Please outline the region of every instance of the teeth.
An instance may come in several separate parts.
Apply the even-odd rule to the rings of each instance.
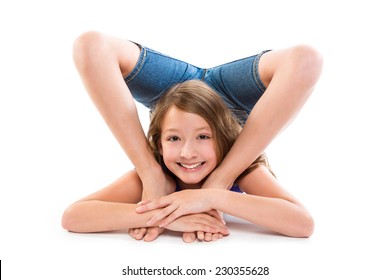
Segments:
[[[198,163],[190,165],[185,164],[181,163],[180,164],[181,166],[188,169],[193,169],[198,167],[202,165],[202,163]]]

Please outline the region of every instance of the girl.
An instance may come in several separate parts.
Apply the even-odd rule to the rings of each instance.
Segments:
[[[229,188],[241,173],[264,151],[267,146],[294,118],[312,92],[321,72],[322,58],[314,48],[302,45],[280,50],[265,51],[253,56],[209,69],[200,68],[162,54],[140,45],[93,31],[82,34],[74,43],[74,61],[86,88],[97,108],[136,169],[143,186],[142,191],[142,200],[156,199],[168,194],[174,186],[163,171],[150,150],[141,126],[133,98],[146,106],[153,106],[167,89],[178,83],[195,79],[202,80],[215,90],[223,99],[230,109],[234,110],[246,123],[238,138],[224,159],[204,181],[202,188],[208,188],[225,190]],[[163,228],[150,227],[139,231],[140,236],[146,234],[152,239],[156,238]]]
[[[154,209],[168,205],[179,205],[177,213],[169,217],[158,226],[167,229],[186,232],[197,232],[198,239],[209,241],[218,239],[227,234],[228,230],[214,211],[218,210],[245,219],[253,223],[283,234],[296,237],[309,237],[313,229],[313,222],[309,214],[299,202],[282,189],[268,168],[268,164],[264,154],[257,158],[246,171],[242,173],[230,188],[235,191],[212,189],[201,189],[204,182],[214,169],[218,167],[240,133],[241,127],[226,106],[221,97],[203,82],[193,80],[176,85],[162,97],[153,110],[148,137],[150,147],[169,179],[174,181],[175,189],[170,190],[171,194],[155,202],[138,207],[136,212],[137,203],[141,198],[143,185],[136,170],[131,171],[106,188],[75,203],[66,210],[63,217],[63,227],[69,230],[79,232],[103,231],[125,228],[141,228],[153,226],[154,222],[177,208],[170,206],[164,210]],[[191,238],[184,241],[191,242],[196,238]]]

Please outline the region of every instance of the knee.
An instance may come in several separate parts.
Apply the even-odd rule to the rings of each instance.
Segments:
[[[290,52],[290,57],[289,61],[294,69],[294,72],[297,76],[301,83],[305,83],[308,86],[312,86],[316,83],[320,76],[322,69],[323,59],[320,53],[315,49],[309,46],[305,45],[300,45],[292,48]]]
[[[79,70],[83,70],[89,65],[91,65],[95,59],[99,58],[104,50],[105,42],[105,37],[102,33],[95,31],[89,31],[80,35],[75,41],[73,47],[73,58],[76,66]]]

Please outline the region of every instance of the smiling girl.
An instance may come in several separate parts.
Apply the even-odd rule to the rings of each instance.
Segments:
[[[129,172],[107,187],[71,205],[64,213],[62,222],[65,229],[76,232],[95,232],[130,228],[130,234],[136,238],[138,234],[148,242],[157,237],[138,232],[138,229],[155,226],[158,221],[160,228],[190,233],[194,235],[183,235],[185,242],[195,241],[195,234],[198,239],[208,241],[220,238],[228,234],[228,229],[218,215],[216,210],[244,219],[252,223],[289,236],[300,237],[309,237],[313,230],[313,221],[307,210],[294,198],[283,189],[269,169],[264,153],[249,166],[227,190],[200,188],[208,176],[217,168],[231,148],[241,131],[241,125],[226,106],[221,97],[202,81],[191,80],[174,86],[162,97],[153,109],[148,136],[150,148],[153,152],[157,161],[162,167],[168,180],[174,181],[175,188],[170,189],[171,194],[149,203],[136,204],[142,200],[143,185],[136,170]]]
[[[137,177],[142,185],[141,200],[146,201],[154,200],[170,194],[176,187],[171,179],[156,160],[146,138],[139,119],[135,100],[149,108],[155,106],[167,90],[179,83],[194,80],[201,80],[216,92],[238,119],[243,128],[223,160],[203,182],[202,189],[228,190],[258,157],[262,155],[267,147],[294,119],[313,91],[320,76],[322,67],[322,56],[312,47],[305,45],[298,45],[276,50],[262,50],[253,55],[208,68],[198,66],[154,50],[144,45],[94,31],[82,33],[75,41],[73,55],[75,64],[86,89],[96,107],[132,164],[137,171]],[[157,226],[130,230],[131,235],[138,239],[154,240],[164,229]],[[173,217],[186,212],[181,207],[172,213]],[[193,240],[195,235],[186,231],[184,239]],[[181,168],[190,167],[191,161],[183,161]],[[269,185],[278,185],[271,177]]]

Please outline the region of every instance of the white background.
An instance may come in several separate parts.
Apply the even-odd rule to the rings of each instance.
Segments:
[[[129,279],[121,274],[123,268],[145,266],[149,268],[173,267],[214,269],[218,266],[269,266],[271,272],[267,279],[349,279],[353,277],[388,280],[389,232],[388,173],[389,145],[389,52],[388,27],[390,23],[384,1],[252,1],[172,1],[59,1],[1,1],[0,8],[0,254],[4,279]],[[275,140],[268,150],[268,157],[281,182],[310,209],[316,221],[316,231],[310,239],[295,239],[269,234],[235,219],[230,219],[232,235],[217,242],[184,244],[178,235],[168,233],[151,243],[133,241],[125,232],[81,235],[68,233],[60,227],[61,213],[71,202],[102,187],[132,167],[85,92],[72,61],[72,44],[76,37],[87,30],[98,30],[126,39],[130,39],[202,67],[208,67],[253,54],[265,49],[276,49],[302,43],[312,45],[323,54],[325,63],[322,76],[313,95],[293,124]],[[146,129],[148,120],[147,111],[140,107],[140,116]],[[210,274],[196,279],[216,279]],[[248,275],[233,279],[255,279]],[[130,279],[151,279],[145,276],[137,276]]]

